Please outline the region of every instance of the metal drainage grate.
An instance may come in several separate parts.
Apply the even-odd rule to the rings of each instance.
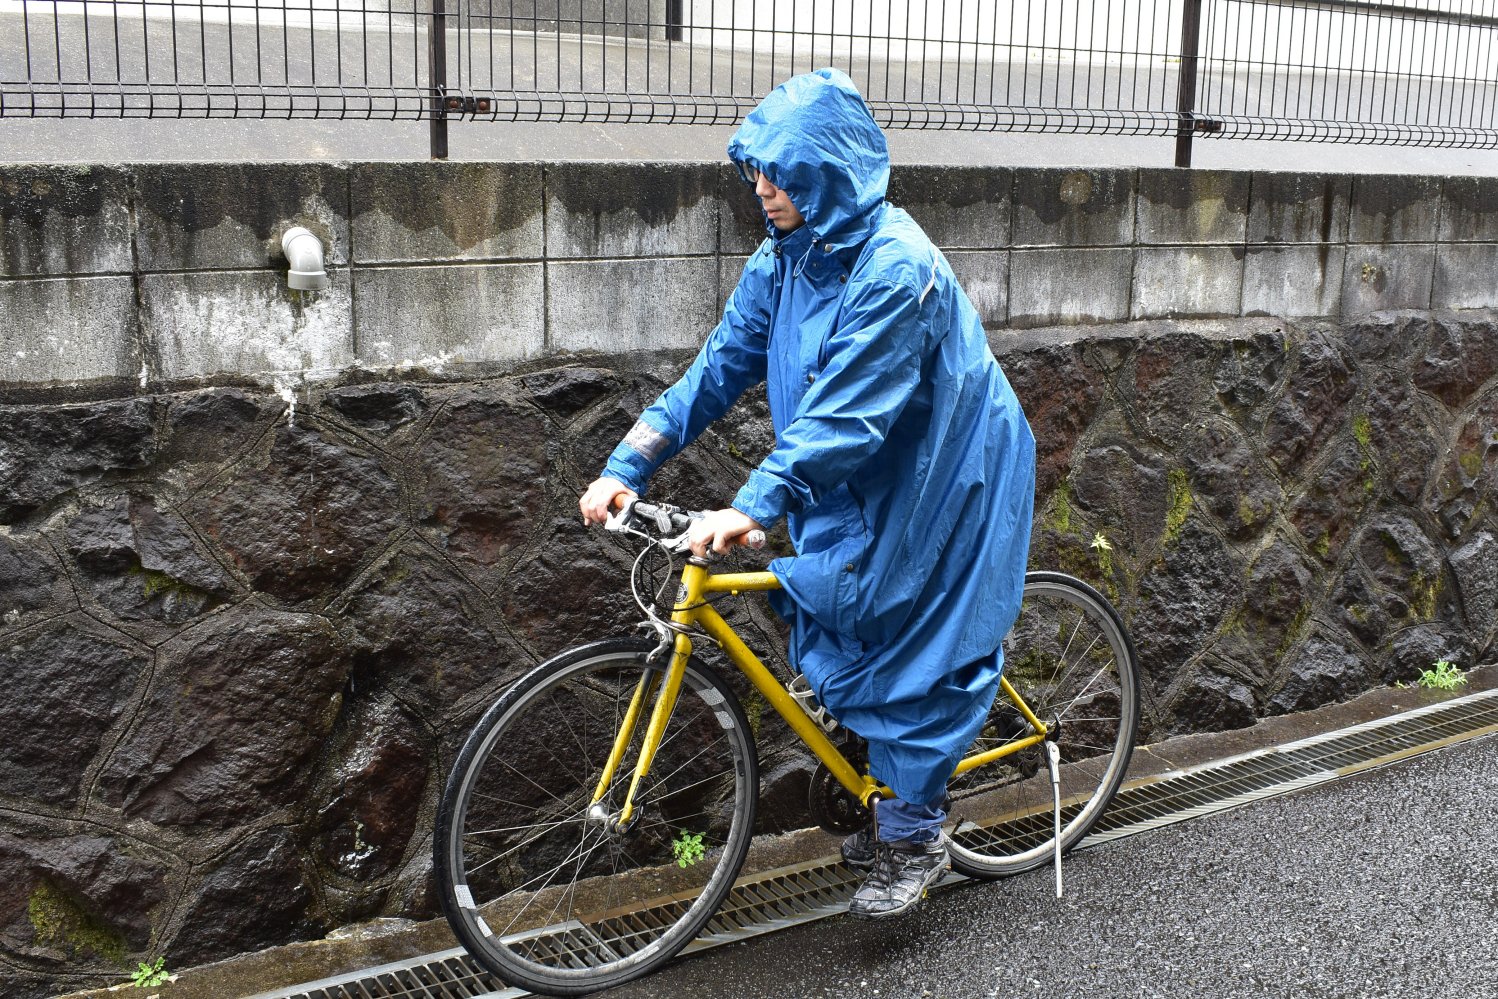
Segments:
[[[1498,730],[1498,689],[1474,694],[1283,745],[1127,783],[1080,849],[1319,784]],[[862,877],[831,856],[758,875],[739,883],[699,937],[683,951],[688,954],[842,913]],[[530,993],[504,986],[459,948],[288,989],[264,993],[250,999],[517,999]],[[627,953],[637,949],[636,939],[653,937],[678,903],[672,902],[586,925],[575,922],[522,934],[526,947],[567,962],[586,963],[588,950],[605,948]],[[962,833],[1027,846],[1049,839],[1052,824],[1048,814]],[[937,887],[945,887],[968,879],[950,872]]]
[[[483,968],[461,947],[371,968],[355,973],[336,976],[294,987],[256,994],[249,999],[480,999],[518,999],[531,994],[523,990],[507,987]]]
[[[1282,745],[1126,784],[1092,832],[1077,848],[1083,848],[1280,794],[1287,793],[1498,730],[1498,689],[1482,692]]]

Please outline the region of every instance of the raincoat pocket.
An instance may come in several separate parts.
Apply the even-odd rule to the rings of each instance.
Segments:
[[[865,562],[868,540],[859,508],[845,487],[839,487],[805,517],[801,530],[800,557],[788,561],[782,574],[782,582],[793,599],[823,627],[848,638],[856,638],[858,607],[859,576]]]

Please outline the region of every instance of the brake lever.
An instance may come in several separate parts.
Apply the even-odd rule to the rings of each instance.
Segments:
[[[633,516],[635,505],[641,501],[637,496],[626,500],[617,512],[609,515],[604,524],[605,531],[620,533],[630,533],[632,529],[630,525]]]
[[[756,550],[760,550],[764,548],[767,542],[765,531],[756,529],[749,532],[744,536],[743,546]],[[663,539],[661,543],[669,548],[673,552],[680,552],[689,549],[688,540],[689,530],[674,538]],[[722,560],[724,554],[708,549],[707,562],[716,563]]]

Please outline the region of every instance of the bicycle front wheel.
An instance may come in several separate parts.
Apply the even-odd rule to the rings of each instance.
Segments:
[[[1140,698],[1136,653],[1118,614],[1104,596],[1083,581],[1058,572],[1027,573],[1021,612],[1004,644],[1004,676],[1037,718],[1055,733],[1061,760],[1061,844],[1064,852],[1082,839],[1101,816],[1125,777],[1138,731]],[[1055,811],[1052,783],[1043,745],[1035,745],[955,775],[948,784],[952,866],[961,873],[980,878],[1005,877],[1046,864],[1054,855]],[[1035,735],[1035,730],[1001,691],[968,756],[989,752]]]
[[[758,792],[756,753],[750,727],[735,694],[718,675],[693,658],[686,668],[681,690],[648,775],[634,795],[635,816],[621,830],[617,822],[670,655],[646,662],[654,643],[626,639],[593,643],[555,657],[526,676],[486,713],[465,742],[439,805],[434,851],[444,912],[456,935],[473,956],[507,983],[550,995],[580,995],[621,984],[667,961],[696,936],[728,894],[750,846]],[[633,731],[602,798],[594,803],[595,791],[633,704],[639,707]]]

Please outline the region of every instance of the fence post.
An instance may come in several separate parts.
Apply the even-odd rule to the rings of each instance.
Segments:
[[[1179,118],[1176,142],[1175,167],[1189,168],[1191,164],[1192,143],[1195,126],[1195,117],[1201,8],[1202,0],[1184,0],[1183,6],[1180,66],[1178,86],[1178,108]]]
[[[429,83],[431,91],[430,154],[432,159],[448,159],[448,135],[445,93],[447,81],[446,61],[445,10],[445,0],[432,0],[432,21],[429,33]]]

